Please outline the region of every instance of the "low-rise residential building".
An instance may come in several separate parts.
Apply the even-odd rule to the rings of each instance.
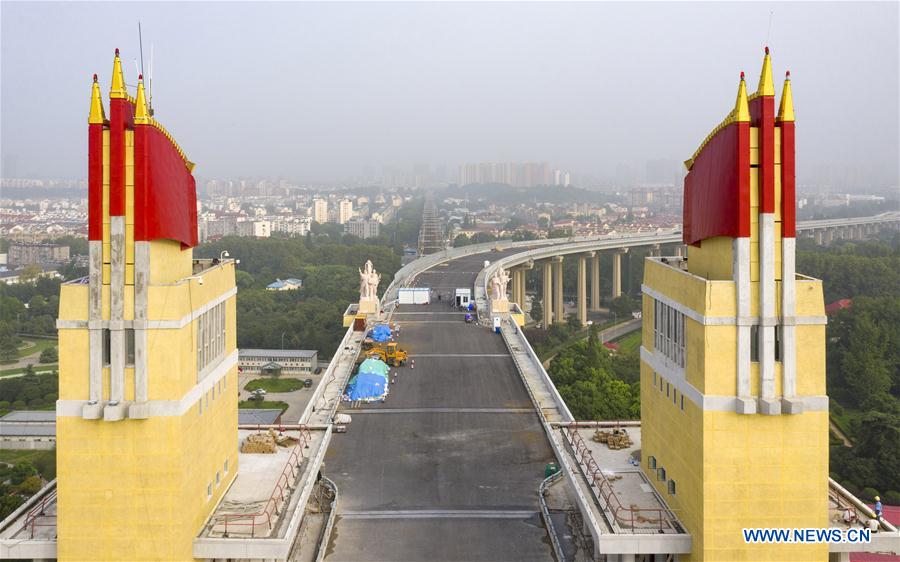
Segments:
[[[7,261],[9,265],[16,266],[38,265],[59,264],[68,262],[70,258],[70,250],[69,246],[57,244],[40,244],[14,243],[9,245]]]
[[[363,239],[377,237],[380,232],[380,224],[378,220],[374,219],[352,218],[345,225],[345,232]]]
[[[273,291],[280,291],[297,290],[302,287],[302,280],[295,278],[290,278],[284,280],[278,279],[274,282],[267,285],[266,290]]]
[[[239,349],[239,371],[243,374],[274,374],[278,372],[284,375],[305,375],[312,374],[317,367],[318,360],[317,356],[318,350],[288,350],[266,349]]]
[[[0,449],[53,449],[56,445],[56,411],[20,410],[10,412],[0,418]]]

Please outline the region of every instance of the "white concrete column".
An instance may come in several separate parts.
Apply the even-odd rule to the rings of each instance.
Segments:
[[[820,246],[824,244],[824,230],[822,229],[815,229],[814,232],[814,237],[816,244]]]
[[[146,404],[149,399],[148,392],[148,345],[147,316],[150,275],[150,242],[144,241],[135,241],[134,288],[134,344],[135,348],[134,381],[135,403],[129,407],[129,418],[142,419],[148,417],[148,408]]]
[[[757,410],[756,400],[751,396],[750,374],[751,360],[751,323],[750,312],[751,294],[750,271],[750,237],[734,238],[733,245],[733,277],[736,289],[737,311],[737,338],[736,369],[737,373],[736,390],[737,399],[736,410],[738,414],[754,414]]]
[[[102,398],[103,352],[102,292],[102,274],[103,264],[101,240],[89,241],[89,297],[88,304],[89,356],[88,373],[89,381],[88,404],[83,407],[81,416],[85,419],[99,419],[102,415],[102,407],[100,403]]]
[[[650,256],[653,257],[659,257],[661,254],[660,245],[658,244],[653,244],[650,248]]]
[[[591,252],[591,293],[590,310],[595,312],[600,310],[600,300],[601,296],[600,283],[600,252]]]
[[[125,360],[124,303],[125,271],[125,216],[111,216],[110,221],[110,316],[109,324],[110,334],[110,403],[104,407],[104,420],[111,421],[122,419],[124,414]]]
[[[527,269],[524,268],[520,269],[519,284],[519,289],[518,289],[521,301],[519,306],[524,310],[526,299],[526,291]]]
[[[759,342],[760,412],[764,414],[776,415],[781,413],[781,401],[775,396],[775,332],[777,321],[775,314],[776,288],[775,277],[775,246],[774,213],[760,213],[759,236],[760,275],[759,290]]]
[[[678,244],[675,248],[675,255],[679,257],[683,257],[684,253],[683,248],[684,250],[684,246],[682,244]]]
[[[586,255],[579,255],[578,258],[577,285],[577,312],[579,321],[582,326],[587,325],[587,307],[586,284]]]
[[[622,278],[621,257],[626,252],[622,249],[618,249],[613,255],[612,290],[612,298],[616,298],[622,295]]]
[[[563,256],[557,256],[553,258],[555,265],[555,304],[554,308],[555,314],[554,319],[555,323],[561,323],[565,322],[564,296],[563,277]]]
[[[547,260],[542,264],[543,274],[543,329],[547,330],[552,322],[553,302],[553,274],[552,276],[553,261]]]

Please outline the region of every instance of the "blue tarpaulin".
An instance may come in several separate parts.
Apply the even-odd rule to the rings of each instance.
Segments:
[[[387,394],[388,390],[388,379],[389,367],[383,362],[377,359],[369,358],[361,363],[357,374],[352,377],[349,382],[347,388],[347,395],[350,400],[357,400],[368,401],[379,400]]]
[[[377,342],[385,342],[391,339],[391,330],[389,326],[385,324],[378,324],[372,329],[370,337]]]
[[[350,400],[362,400],[366,401],[379,399],[386,394],[387,386],[387,382],[386,378],[376,373],[359,373],[353,377],[348,385],[347,392]]]
[[[372,358],[368,358],[361,363],[358,370],[359,373],[367,373],[378,374],[387,379],[389,370],[388,365],[379,359]]]

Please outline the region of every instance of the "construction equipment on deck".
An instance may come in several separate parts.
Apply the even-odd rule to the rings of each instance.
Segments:
[[[393,367],[400,367],[407,361],[408,357],[407,352],[399,348],[397,342],[374,342],[371,349],[367,352],[367,356],[376,358]]]

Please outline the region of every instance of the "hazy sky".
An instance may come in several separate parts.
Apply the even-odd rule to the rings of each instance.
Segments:
[[[898,185],[898,27],[898,3],[454,3],[1,3],[2,49],[0,72],[2,163],[14,165],[16,176],[83,177],[86,173],[86,136],[91,74],[97,72],[107,98],[114,47],[122,50],[127,82],[136,84],[137,20],[143,23],[146,70],[151,43],[154,49],[154,104],[157,118],[170,129],[204,177],[264,175],[306,179],[358,176],[364,166],[445,164],[453,170],[464,161],[547,161],[580,173],[612,178],[619,162],[640,167],[650,158],[685,159],[733,106],[740,70],[745,70],[751,91],[756,87],[766,38],[772,51],[778,96],[785,69],[791,69],[796,115],[799,184],[809,183],[829,169],[880,184]]]

